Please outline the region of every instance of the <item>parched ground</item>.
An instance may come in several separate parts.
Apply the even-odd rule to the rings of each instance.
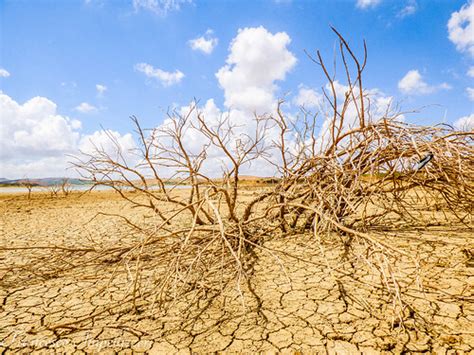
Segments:
[[[288,352],[335,353],[340,354],[422,352],[449,353],[472,353],[474,349],[474,263],[470,256],[474,249],[471,229],[466,226],[434,226],[412,230],[401,230],[386,239],[390,244],[406,252],[407,256],[399,259],[392,267],[404,291],[404,301],[411,305],[402,310],[405,319],[402,323],[394,313],[393,298],[381,285],[380,274],[373,265],[366,265],[367,256],[356,246],[348,259],[339,243],[303,236],[267,241],[267,251],[259,250],[250,284],[246,286],[244,302],[231,288],[225,297],[211,300],[190,318],[184,319],[178,315],[162,317],[155,312],[132,313],[126,305],[120,306],[120,300],[131,290],[128,281],[109,283],[109,276],[118,271],[112,264],[87,265],[79,272],[64,272],[44,277],[46,265],[31,265],[32,256],[52,256],[55,250],[30,248],[34,246],[59,246],[81,249],[96,244],[112,244],[135,237],[119,220],[102,217],[93,218],[98,211],[126,215],[137,220],[148,218],[138,209],[130,209],[115,193],[98,192],[81,196],[74,194],[65,198],[50,198],[45,194],[34,194],[30,201],[23,195],[0,195],[1,211],[0,250],[0,351],[5,352],[49,352],[84,353],[113,352],[128,353],[137,352],[160,353],[189,352]],[[420,266],[416,270],[410,262],[410,256],[418,260]],[[112,308],[108,307],[114,300],[119,306]],[[61,260],[66,266],[71,260]]]

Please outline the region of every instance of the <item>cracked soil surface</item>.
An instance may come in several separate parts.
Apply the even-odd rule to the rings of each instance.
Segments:
[[[28,249],[32,246],[59,246],[81,248],[98,241],[112,244],[127,238],[133,238],[119,221],[103,218],[92,218],[100,211],[125,214],[136,219],[145,218],[140,210],[128,208],[118,196],[110,192],[97,192],[80,197],[76,194],[63,198],[50,199],[47,195],[35,194],[31,200],[20,194],[0,196],[1,211],[0,262],[0,347],[1,353],[18,352],[103,353],[247,352],[326,353],[335,354],[425,352],[449,354],[474,352],[474,266],[469,252],[473,250],[472,230],[465,226],[429,227],[417,230],[400,230],[387,240],[419,260],[425,286],[429,286],[424,292],[416,288],[417,274],[403,257],[396,266],[411,307],[404,308],[405,322],[400,322],[394,313],[390,301],[379,286],[380,280],[378,273],[363,265],[363,258],[344,259],[340,248],[329,240],[319,243],[309,236],[296,236],[268,241],[265,246],[272,250],[282,250],[277,260],[270,252],[259,251],[249,286],[259,299],[246,296],[243,300],[231,289],[226,297],[212,300],[191,318],[182,319],[177,311],[175,316],[160,317],[148,312],[134,314],[123,309],[109,309],[105,307],[110,301],[121,299],[127,290],[127,282],[108,285],[106,276],[115,270],[109,265],[86,266],[79,274],[66,272],[43,279],[34,276],[34,268],[30,263],[34,254],[49,255],[50,249]],[[72,329],[56,328],[57,324],[70,323],[101,311],[99,316]],[[338,271],[343,262],[345,273]],[[185,301],[176,308],[187,307]]]

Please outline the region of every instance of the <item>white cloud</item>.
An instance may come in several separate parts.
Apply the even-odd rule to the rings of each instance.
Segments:
[[[285,34],[272,34],[262,27],[240,30],[231,44],[226,66],[220,69],[216,75],[224,92],[226,109],[220,109],[211,98],[204,106],[197,108],[201,115],[209,126],[215,127],[221,117],[225,117],[227,122],[234,126],[227,145],[229,149],[235,148],[237,140],[245,140],[245,137],[253,136],[257,127],[254,119],[253,110],[274,114],[276,106],[275,92],[276,90],[275,81],[284,79],[287,73],[296,63],[294,56],[286,47],[291,39]],[[294,104],[317,110],[321,114],[317,124],[321,126],[318,141],[322,148],[328,143],[329,125],[329,116],[325,115],[326,104],[318,92],[300,84],[297,95],[291,100]],[[196,111],[189,119],[183,134],[185,147],[194,155],[198,154],[206,141],[199,127]],[[392,99],[378,90],[374,89],[364,92],[371,97],[366,99],[369,120],[374,120],[384,116],[391,105]],[[229,160],[215,146],[207,149],[207,158],[202,167],[204,173],[217,177],[229,164]],[[242,167],[241,173],[262,176],[271,176],[275,174],[275,168],[263,158],[254,164]],[[349,104],[346,113],[345,129],[357,124],[357,110],[354,104]],[[264,136],[265,144],[270,147],[278,139],[279,133],[276,127],[270,127]],[[334,85],[340,103],[345,96],[348,87],[336,81]],[[267,158],[276,164],[280,159],[275,150],[269,150]],[[287,145],[290,150],[296,147],[296,139],[288,135]],[[189,109],[188,105],[177,110],[180,114],[185,115]],[[168,119],[159,128],[171,127]],[[284,112],[290,121],[296,119],[288,112]]]
[[[375,89],[368,89],[364,90],[364,97],[365,117],[366,121],[374,122],[384,117],[389,117],[393,115],[392,105],[393,97],[387,96],[376,87]],[[359,123],[359,116],[358,112],[360,109],[359,97],[356,90],[354,91],[357,107],[352,98],[345,109],[344,122],[341,127],[341,131],[346,131],[356,127]],[[323,150],[327,149],[327,144],[330,143],[330,125],[333,119],[332,108],[326,101],[321,113],[325,118],[320,131],[318,139],[319,147]],[[346,95],[349,91],[349,86],[342,84],[338,81],[334,81],[334,86],[338,103],[338,109],[341,113],[343,103],[345,100]],[[331,87],[327,83],[325,90],[331,96]],[[338,126],[339,116],[335,125]],[[403,119],[403,116],[399,116],[398,119]]]
[[[44,97],[35,97],[21,104],[0,91],[0,116],[8,120],[8,125],[2,125],[0,132],[0,176],[13,179],[26,177],[33,178],[72,176],[78,176],[71,168],[72,155],[77,155],[79,150],[89,153],[93,152],[94,145],[105,150],[112,155],[116,153],[118,147],[126,157],[133,157],[131,151],[137,147],[130,132],[122,135],[115,131],[97,131],[88,135],[80,135],[81,122],[59,114],[55,103]]]
[[[257,127],[253,113],[274,112],[276,105],[275,91],[278,87],[274,84],[278,80],[283,80],[288,72],[296,64],[296,58],[287,48],[291,38],[284,32],[273,34],[262,27],[240,29],[231,43],[226,64],[215,74],[224,93],[226,109],[218,108],[213,99],[209,99],[198,110],[209,126],[214,127],[218,124],[221,117],[225,117],[228,123],[234,126],[227,145],[228,149],[235,149],[237,142],[246,140],[249,136],[253,136]],[[201,131],[193,127],[199,127],[196,111],[190,118],[186,127],[183,141],[186,147],[195,155],[199,152],[207,140]],[[207,151],[207,158],[202,171],[214,176],[220,175],[225,168],[229,166],[229,160],[217,147],[209,147]],[[256,164],[243,166],[240,173],[271,176],[275,171],[269,163],[262,159]],[[270,129],[265,136],[266,143],[271,144],[273,138],[277,137],[276,129]],[[189,106],[176,109],[182,114],[187,114]],[[167,120],[158,128],[164,128],[171,123]]]
[[[293,99],[293,103],[298,106],[303,107],[310,110],[315,109],[320,109],[324,101],[323,95],[312,89],[306,87],[302,85],[300,85],[298,93]]]
[[[6,69],[2,68],[0,68],[0,77],[4,77],[5,78],[10,76],[10,74]]]
[[[234,148],[236,142],[254,134],[257,127],[253,115],[254,109],[259,113],[274,113],[276,108],[276,80],[283,80],[288,72],[296,64],[296,57],[287,49],[290,39],[285,33],[273,34],[262,27],[240,30],[230,45],[227,64],[215,74],[224,92],[226,109],[220,109],[211,98],[198,110],[209,126],[215,127],[221,117],[225,117],[228,123],[234,125],[233,133],[229,137],[228,148]],[[297,94],[291,101],[296,105],[302,105],[309,109],[314,109],[321,113],[318,123],[321,127],[318,140],[322,148],[326,144],[329,130],[329,118],[324,113],[328,106],[324,101],[321,94],[313,89],[300,85]],[[183,134],[185,147],[195,155],[200,151],[206,141],[201,131],[194,127],[199,127],[196,113],[190,116]],[[386,96],[377,89],[365,91],[371,98],[366,100],[366,108],[369,112],[369,119],[377,119],[384,116],[392,101],[392,97]],[[215,146],[207,149],[207,158],[202,168],[205,173],[216,176],[229,166],[229,161]],[[262,176],[271,176],[275,174],[275,168],[263,158],[254,164],[242,167],[241,173]],[[357,124],[357,111],[354,104],[350,104],[346,112],[346,120],[343,130]],[[278,139],[279,133],[276,127],[270,127],[265,135],[265,145],[270,146]],[[342,102],[348,87],[336,81],[335,86],[339,101]],[[279,155],[274,151],[268,151],[268,158],[276,163],[280,160]],[[288,134],[288,149],[294,149],[296,141]],[[183,115],[189,111],[189,105],[176,110]],[[159,128],[166,128],[171,123],[168,119]],[[288,112],[283,113],[291,120],[296,119]]]
[[[1,174],[10,178],[20,178],[24,176],[34,177],[41,176],[51,176],[51,171],[46,169],[45,161],[63,162],[60,169],[64,172],[66,159],[63,154],[75,152],[80,135],[78,131],[81,127],[81,122],[64,116],[57,113],[57,105],[49,99],[42,97],[35,97],[22,104],[18,103],[7,95],[0,92],[0,116],[8,120],[8,124],[2,125],[0,132],[0,146]],[[56,169],[57,165],[51,165],[50,169]]]
[[[438,85],[430,85],[426,83],[421,75],[418,70],[411,70],[398,82],[398,87],[401,92],[405,94],[421,95],[433,93],[440,90],[445,89],[451,89],[450,85],[446,83],[442,83]]]
[[[190,115],[186,124],[182,132],[183,136],[182,143],[185,148],[191,156],[197,156],[209,140],[199,128],[200,124],[198,119],[198,115],[203,118],[208,126],[215,129],[220,122],[221,118],[225,118],[225,124],[220,128],[224,131],[227,123],[233,126],[232,133],[226,136],[226,147],[229,151],[236,152],[237,142],[244,142],[250,137],[254,137],[256,132],[257,126],[254,115],[248,112],[235,109],[227,110],[221,110],[215,103],[213,99],[208,99],[204,105],[199,107]],[[206,159],[201,168],[201,172],[209,176],[216,177],[220,176],[222,172],[231,167],[231,162],[221,149],[212,145],[206,148]],[[240,169],[240,174],[247,175],[272,176],[275,172],[273,167],[265,159],[261,158],[253,164],[245,164]],[[265,140],[268,146],[272,143],[272,138],[277,139],[277,130],[270,128],[265,135]],[[177,171],[173,168],[163,167],[159,170],[166,176],[170,176]],[[174,130],[174,126],[171,125],[171,120],[167,119],[157,129],[169,129]],[[190,105],[177,109],[179,114],[188,116]],[[172,142],[164,137],[160,137],[160,143],[171,148]],[[275,160],[278,159],[275,155]]]
[[[461,52],[467,52],[474,57],[474,1],[469,1],[463,5],[459,11],[452,13],[447,25],[448,27],[449,39],[456,45],[456,49]]]
[[[474,101],[474,88],[468,87],[466,88],[466,92],[470,101]]]
[[[25,160],[3,161],[0,165],[0,177],[9,179],[32,178],[64,177],[71,177],[76,176],[73,171],[68,169],[70,166],[70,158],[64,154],[56,157],[37,157],[33,160]]]
[[[182,5],[188,3],[192,3],[192,0],[133,0],[133,4],[135,11],[139,11],[141,9],[147,10],[152,12],[160,16],[166,16],[170,12],[175,11],[179,11]]]
[[[469,116],[465,116],[460,118],[454,122],[454,126],[455,128],[460,130],[469,131],[474,130],[474,114],[470,114]]]
[[[74,156],[79,157],[78,151],[93,154],[95,148],[101,149],[108,153],[112,158],[117,158],[118,150],[126,160],[132,164],[136,163],[136,158],[133,152],[137,147],[130,132],[122,135],[118,132],[110,130],[101,130],[88,135],[84,135],[80,139],[78,134],[71,143],[74,143],[70,149],[61,150],[54,156],[39,154],[35,155],[34,159],[20,158],[17,156],[13,159],[2,161],[0,168],[0,177],[5,177],[13,179],[26,177],[33,178],[58,177],[68,176],[72,178],[81,176],[72,168],[72,164],[75,160]]]
[[[259,113],[274,113],[276,106],[276,81],[285,79],[286,75],[296,64],[296,58],[287,48],[291,40],[286,33],[272,34],[263,27],[240,29],[230,46],[226,65],[215,74],[224,93],[226,109],[218,108],[213,99],[209,99],[199,110],[209,126],[215,126],[221,117],[227,117],[230,124],[235,125],[228,147],[235,148],[237,140],[244,140],[255,133],[256,125],[253,114],[255,110]],[[123,134],[113,131],[100,131],[81,137],[75,130],[81,125],[68,120],[70,129],[75,133],[74,139],[69,139],[69,146],[58,150],[58,154],[51,157],[48,155],[38,161],[24,160],[10,163],[9,170],[32,171],[30,177],[40,176],[63,175],[52,170],[67,166],[66,159],[61,158],[65,152],[77,151],[78,148],[85,152],[90,152],[97,146],[114,155],[117,147],[110,139],[116,142],[127,157],[134,158],[130,151],[136,147],[132,134]],[[197,116],[195,113],[188,122],[189,126],[184,135],[184,144],[193,152],[198,152],[206,140],[199,129],[193,129],[191,124],[198,126]],[[211,147],[207,152],[208,158],[203,169],[212,175],[218,176],[230,162],[219,150]],[[376,119],[384,114],[386,107],[392,99],[385,96],[377,90],[366,91],[372,95],[370,110]],[[300,85],[298,93],[292,102],[319,109],[313,102],[320,99],[320,94],[309,88]],[[264,176],[272,176],[276,171],[267,161],[261,160],[257,163],[243,167],[240,173]],[[268,146],[278,137],[278,132],[273,126],[264,137]],[[153,78],[161,79],[156,69],[146,64],[140,67]],[[355,123],[356,113],[354,105],[350,105],[347,112],[349,126]],[[347,87],[335,81],[337,95],[344,97]],[[271,159],[276,162],[279,158],[277,154],[272,154]],[[328,121],[321,121],[323,133]],[[162,129],[171,123],[167,120],[161,125]],[[183,107],[178,111],[185,113],[189,107]],[[288,147],[292,147],[293,139],[289,137]],[[63,133],[60,138],[67,137]],[[54,163],[53,168],[47,166]],[[320,117],[324,120],[324,113]],[[12,177],[19,176],[15,173]],[[293,118],[285,112],[288,117]]]
[[[179,83],[183,79],[185,75],[181,71],[177,70],[174,72],[167,72],[159,68],[155,68],[151,65],[146,63],[139,63],[135,65],[135,70],[144,73],[147,77],[155,79],[161,82],[162,85],[166,87]]]
[[[213,33],[213,31],[209,29],[204,35],[197,38],[193,39],[188,42],[189,46],[194,50],[198,50],[206,54],[210,54],[218,44],[218,40],[216,37],[212,37]]]
[[[474,66],[472,66],[468,69],[467,74],[468,76],[474,78]]]
[[[416,1],[411,1],[398,12],[397,17],[402,18],[406,18],[404,17],[410,16],[415,14],[417,10],[417,5]]]
[[[106,86],[102,84],[96,84],[96,88],[98,96],[101,97],[102,97],[105,92],[107,91],[107,86]]]
[[[136,147],[133,137],[130,133],[123,134],[123,135],[116,131],[110,130],[103,130],[97,131],[89,135],[85,135],[80,139],[79,146],[80,151],[87,154],[92,154],[97,149],[105,151],[112,156],[116,155],[118,151],[129,155]]]
[[[231,43],[225,66],[219,69],[216,76],[224,92],[226,106],[241,110],[264,112],[272,109],[275,103],[274,93],[276,89],[275,81],[284,79],[289,70],[293,68],[297,61],[295,57],[287,48],[292,39],[284,32],[273,34],[261,26],[256,28],[239,29],[238,33]]]
[[[359,8],[364,9],[372,7],[375,7],[380,4],[381,0],[357,0],[356,6]]]
[[[82,103],[75,107],[75,110],[82,113],[93,113],[98,111],[98,109],[94,106],[86,102],[82,102]]]
[[[73,89],[77,88],[77,83],[74,81],[70,81],[72,82],[61,82],[61,87],[67,88],[69,89]]]
[[[78,163],[77,159],[84,160],[83,154],[97,156],[97,152],[104,152],[112,159],[121,164],[125,164],[133,168],[137,167],[139,160],[136,153],[137,145],[131,133],[122,134],[113,130],[108,129],[104,130],[96,131],[91,134],[83,135],[78,144],[78,149],[70,160],[72,162]],[[99,173],[94,177],[100,179],[104,177],[107,179],[114,178],[122,178],[108,171],[103,177]],[[125,174],[132,178],[137,178],[134,174]],[[78,174],[84,174],[85,172],[79,169]],[[88,178],[87,174],[82,177]]]

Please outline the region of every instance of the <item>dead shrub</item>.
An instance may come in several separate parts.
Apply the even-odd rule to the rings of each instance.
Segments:
[[[313,59],[329,79],[324,94],[329,110],[319,113],[327,124],[321,131],[317,126],[319,117],[304,110],[295,122],[283,113],[281,100],[275,114],[253,117],[254,132],[252,136],[239,134],[239,128],[228,115],[209,123],[195,102],[186,114],[170,111],[166,124],[151,130],[143,129],[136,118],[132,118],[140,143],[140,149],[134,153],[139,163],[131,164],[117,142],[110,136],[117,149],[113,154],[97,146],[95,153],[82,155],[74,164],[86,178],[101,186],[109,186],[132,206],[151,212],[155,217],[147,223],[139,223],[120,215],[100,214],[122,220],[138,237],[136,243],[71,250],[55,249],[58,257],[48,259],[47,273],[53,274],[91,263],[108,263],[124,270],[111,275],[109,284],[126,282],[127,288],[122,299],[110,307],[129,305],[136,313],[149,308],[161,314],[202,308],[205,301],[223,294],[232,286],[245,301],[257,250],[269,254],[280,264],[279,252],[265,248],[265,241],[283,236],[289,238],[298,234],[312,234],[324,254],[324,240],[330,239],[344,247],[346,260],[358,260],[380,278],[379,287],[392,303],[394,316],[403,319],[409,306],[403,297],[407,287],[414,287],[398,277],[397,261],[403,258],[418,270],[419,260],[405,251],[392,246],[386,237],[393,229],[425,226],[429,223],[451,223],[454,215],[458,223],[469,224],[474,200],[474,153],[472,132],[458,131],[447,125],[429,127],[407,124],[400,119],[400,113],[387,111],[382,117],[372,117],[370,95],[363,87],[362,76],[366,63],[365,44],[363,59],[359,60],[343,37],[336,30],[347,89],[341,102],[334,80],[318,51]],[[241,175],[246,166],[264,160],[273,165],[278,174],[251,199],[242,198]],[[212,153],[225,157],[222,177],[209,176],[204,168]],[[191,131],[204,143],[197,149],[190,149],[184,137]],[[346,274],[344,262],[341,267],[330,272],[336,280]],[[418,162],[430,154],[433,158],[423,167]],[[182,184],[190,186],[184,193],[175,193]],[[73,266],[63,264],[65,253]],[[421,274],[417,288],[424,289]],[[70,324],[55,325],[66,329]]]

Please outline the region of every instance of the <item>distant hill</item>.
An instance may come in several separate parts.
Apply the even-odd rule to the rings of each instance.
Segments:
[[[80,179],[57,177],[52,177],[50,178],[36,178],[12,179],[0,178],[0,186],[20,186],[28,182],[34,186],[41,186],[45,187],[59,185],[67,178],[69,184],[74,185],[86,185],[93,184],[93,182],[85,179]],[[280,180],[278,178],[241,175],[239,178],[241,185],[263,185],[276,183]],[[180,179],[165,179],[165,184],[170,185],[179,184],[186,185],[191,182],[187,179],[182,180]],[[156,186],[157,182],[155,179],[147,179],[147,184]],[[223,178],[214,178],[213,181],[217,183],[221,183]],[[136,185],[141,185],[142,181],[135,181]],[[204,180],[200,181],[204,183]]]
[[[239,175],[239,184],[244,185],[262,185],[273,184],[278,183],[280,179],[275,177],[263,177],[247,175]],[[174,178],[172,179],[163,179],[166,186],[167,185],[172,185],[176,184],[187,185],[191,184],[190,178],[184,179],[180,179]],[[148,185],[157,185],[158,181],[155,179],[147,179],[146,181]],[[222,183],[224,178],[212,178],[211,180],[215,183]],[[197,178],[199,182],[205,184],[207,181],[201,178]],[[138,185],[142,185],[142,182],[138,180],[133,181]]]
[[[0,184],[6,186],[4,185],[13,186],[19,186],[28,182],[35,186],[51,186],[55,185],[60,184],[66,179],[67,179],[69,184],[74,185],[83,185],[90,184],[90,181],[84,179],[80,179],[54,177],[52,178],[43,178],[33,179],[35,178],[27,179],[17,179],[9,180],[11,179],[0,178]]]

